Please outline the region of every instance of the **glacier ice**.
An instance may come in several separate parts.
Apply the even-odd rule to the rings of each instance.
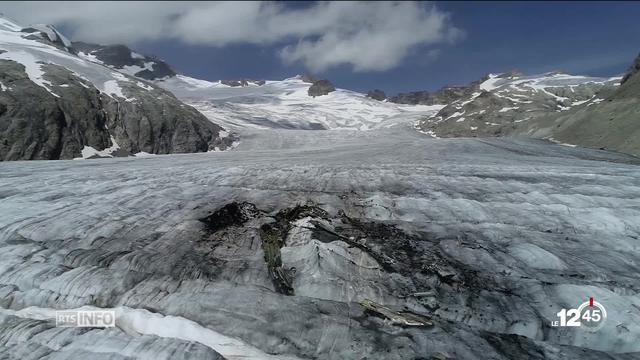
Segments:
[[[522,139],[435,139],[402,126],[364,132],[348,131],[247,130],[235,151],[79,161],[20,161],[1,164],[0,183],[0,357],[99,358],[121,359],[138,351],[142,358],[213,358],[228,355],[335,359],[389,359],[428,358],[439,353],[457,359],[515,358],[584,359],[618,358],[629,359],[640,357],[640,278],[640,169],[634,157]],[[56,328],[42,312],[86,306],[125,309],[121,318],[132,322],[114,329]],[[610,317],[598,332],[550,327],[559,309],[576,306],[593,296],[606,307]],[[279,229],[282,240],[280,255],[283,268],[292,274],[293,295],[278,293],[269,274],[259,228],[266,224]],[[403,327],[371,314],[357,302],[366,300],[433,319],[433,327]],[[252,203],[256,210],[236,221],[219,221],[221,225],[210,230],[202,220],[230,203]],[[321,209],[318,213],[291,215],[290,210],[303,205]]]

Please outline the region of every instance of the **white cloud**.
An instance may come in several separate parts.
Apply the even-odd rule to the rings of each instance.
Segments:
[[[302,62],[314,72],[345,64],[352,65],[355,71],[381,71],[395,67],[416,47],[430,46],[433,52],[436,45],[454,41],[462,33],[452,25],[448,15],[430,4],[406,2],[337,2],[313,3],[307,6],[293,8],[270,2],[16,2],[4,2],[0,4],[1,11],[23,23],[50,23],[71,29],[72,39],[102,43],[134,43],[152,40],[176,40],[191,44],[214,46],[244,43],[277,46],[281,59],[287,63]]]

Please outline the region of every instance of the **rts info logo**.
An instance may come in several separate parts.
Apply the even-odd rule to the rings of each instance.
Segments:
[[[102,328],[115,326],[115,317],[116,319],[115,311],[111,310],[69,310],[67,311],[56,311],[56,326],[61,327],[93,327]]]

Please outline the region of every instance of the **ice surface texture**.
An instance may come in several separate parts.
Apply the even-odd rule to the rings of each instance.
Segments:
[[[549,144],[544,141],[512,139],[433,139],[405,128],[368,131],[266,131],[245,134],[239,148],[230,152],[79,161],[1,163],[0,176],[0,308],[0,357],[33,358],[125,358],[136,348],[140,358],[211,358],[227,351],[213,340],[229,336],[254,359],[261,354],[322,359],[426,359],[439,353],[457,359],[568,359],[637,358],[640,354],[640,240],[640,171],[636,159],[611,153]],[[326,219],[310,216],[290,221],[281,254],[283,266],[295,267],[292,297],[276,292],[267,270],[258,230],[264,223],[276,223],[276,212],[310,202],[327,212]],[[69,309],[85,305],[131,309],[136,331],[55,329],[48,319],[15,315],[26,308]],[[592,296],[606,307],[610,317],[599,332],[551,328],[549,323],[561,308],[575,307]],[[398,311],[404,309],[433,318],[434,327],[402,328],[368,313],[358,302],[366,298]],[[209,232],[201,219],[233,201],[253,203],[260,213]],[[367,249],[347,245],[349,236],[366,238]],[[345,239],[313,232],[317,226],[325,227]],[[178,320],[170,326],[161,320],[164,315]]]

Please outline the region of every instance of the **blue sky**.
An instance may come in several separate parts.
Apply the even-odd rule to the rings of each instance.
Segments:
[[[573,73],[600,76],[614,75],[625,71],[640,51],[640,3],[628,2],[438,2],[435,6],[450,13],[452,22],[465,32],[465,37],[453,44],[443,47],[436,59],[428,56],[426,49],[418,49],[399,66],[382,72],[354,72],[347,65],[318,73],[342,87],[362,91],[374,88],[380,88],[391,94],[404,91],[423,90],[434,90],[447,85],[466,84],[490,72],[502,72],[515,69],[528,73],[534,73],[561,70]],[[157,42],[139,45],[141,50],[157,54],[176,66],[180,70],[197,77],[212,79],[242,77],[276,79],[287,77],[306,70],[303,65],[285,65],[275,56],[272,47],[249,45],[234,45],[222,48],[213,48],[202,46],[189,46],[178,43]]]
[[[578,74],[606,76],[623,73],[640,51],[640,3],[630,2],[458,2],[374,4],[279,3],[191,4],[120,3],[58,4],[55,8],[27,2],[0,5],[0,9],[19,20],[30,22],[48,22],[59,26],[75,40],[126,43],[142,52],[156,54],[187,75],[210,80],[243,78],[280,79],[307,72],[329,79],[339,87],[363,91],[377,87],[391,94],[404,91],[434,90],[443,86],[465,84],[487,73],[517,69],[528,74],[557,70]]]

